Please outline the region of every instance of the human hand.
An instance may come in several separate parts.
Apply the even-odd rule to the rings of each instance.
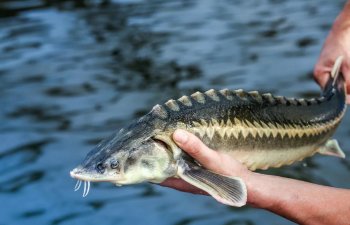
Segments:
[[[173,138],[180,147],[194,158],[206,168],[214,172],[225,175],[239,177],[245,181],[247,187],[248,195],[247,203],[253,207],[265,209],[284,217],[299,224],[347,224],[350,218],[347,212],[350,206],[349,201],[350,194],[348,190],[318,185],[282,177],[262,174],[251,172],[243,165],[229,156],[211,149],[206,146],[194,135],[178,129],[174,134]],[[161,185],[173,188],[181,191],[199,194],[206,194],[205,192],[191,185],[180,179],[171,178],[164,181]],[[328,205],[331,207],[324,207]]]
[[[236,160],[225,154],[213,150],[209,148],[199,139],[194,135],[190,133],[183,130],[176,130],[173,135],[173,139],[180,148],[185,151],[200,163],[203,167],[216,173],[228,176],[239,177],[245,180],[250,176],[252,172],[251,172],[242,164]],[[181,179],[175,178],[170,178],[161,183],[162,186],[170,187],[184,192],[188,192],[196,194],[203,194],[207,195],[207,193],[200,189],[188,183]]]
[[[335,61],[339,56],[343,56],[344,58],[341,70],[344,76],[348,95],[347,96],[347,103],[350,104],[350,17],[349,12],[345,12],[350,10],[349,6],[346,6],[343,12],[338,16],[333,25],[330,32],[327,37],[323,47],[318,61],[315,66],[314,71],[314,78],[319,84],[323,88],[324,88]]]

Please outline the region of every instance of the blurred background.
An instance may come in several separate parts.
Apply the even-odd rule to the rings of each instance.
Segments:
[[[0,198],[0,225],[11,224],[108,224],[235,225],[273,224],[284,225],[293,223],[263,210],[248,207],[238,208],[227,207],[208,197],[188,194],[150,184],[116,187],[108,183],[93,184],[89,196],[81,198],[82,191],[73,192],[75,181],[69,177],[69,171],[83,160],[88,151],[103,138],[150,110],[155,104],[199,90],[228,88],[267,91],[281,95],[300,97],[319,96],[319,88],[312,79],[312,70],[324,41],[333,21],[343,6],[344,0],[293,1],[281,0],[225,0],[221,1],[201,0],[155,0],[147,1],[137,0],[65,1],[45,0],[7,1],[1,0],[0,5]],[[317,155],[300,163],[267,172],[335,187],[350,188],[350,160]],[[350,156],[350,112],[346,117],[335,135],[345,152]]]

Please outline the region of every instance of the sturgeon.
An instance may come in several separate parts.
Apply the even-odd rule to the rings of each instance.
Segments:
[[[178,177],[205,191],[217,200],[225,204],[238,207],[246,204],[247,196],[246,184],[240,177],[229,177],[215,173],[206,169],[178,147],[172,139],[172,135],[175,130],[181,128],[193,133],[212,149],[228,154],[245,165],[251,170],[282,166],[301,160],[316,153],[345,157],[336,140],[330,139],[344,115],[346,108],[346,90],[343,75],[339,72],[341,65],[342,57],[339,57],[336,61],[327,84],[320,98],[304,99],[299,99],[274,96],[268,93],[262,94],[256,91],[248,92],[241,90],[230,91],[226,89],[218,91],[210,90],[204,93],[197,92],[189,96],[184,96],[176,100],[169,100],[164,105],[155,105],[150,112],[114,134],[100,143],[89,153],[81,164],[70,172],[72,177],[78,179],[76,190],[78,190],[84,180],[84,197],[88,194],[90,187],[90,182],[111,182],[117,185],[133,184],[146,181],[156,183],[160,183],[170,177]]]

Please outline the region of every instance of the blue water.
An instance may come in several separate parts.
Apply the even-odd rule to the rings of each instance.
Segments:
[[[81,193],[73,192],[75,181],[69,177],[69,171],[81,161],[89,150],[100,140],[148,111],[155,104],[199,90],[226,88],[269,91],[275,94],[300,97],[318,96],[320,88],[312,81],[312,70],[329,29],[344,1],[286,1],[282,0],[190,1],[169,0],[163,1],[122,0],[118,1],[48,1],[32,0],[28,1],[0,1],[0,197],[0,224],[149,224],[153,225],[164,224],[180,225],[195,224],[250,225],[254,224],[285,225],[293,223],[266,211],[249,207],[233,208],[225,206],[208,197],[188,194],[150,184],[116,187],[108,183],[93,184],[90,194],[82,199]],[[337,187],[350,188],[350,161],[318,155],[300,163],[269,171],[271,173]],[[335,135],[346,153],[350,154],[350,114],[348,113]]]

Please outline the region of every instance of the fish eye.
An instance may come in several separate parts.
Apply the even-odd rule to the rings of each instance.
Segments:
[[[96,166],[97,171],[102,174],[105,172],[105,165],[102,163],[98,163]]]
[[[119,162],[116,160],[112,160],[114,161],[111,161],[110,165],[111,169],[115,169],[119,168]]]

